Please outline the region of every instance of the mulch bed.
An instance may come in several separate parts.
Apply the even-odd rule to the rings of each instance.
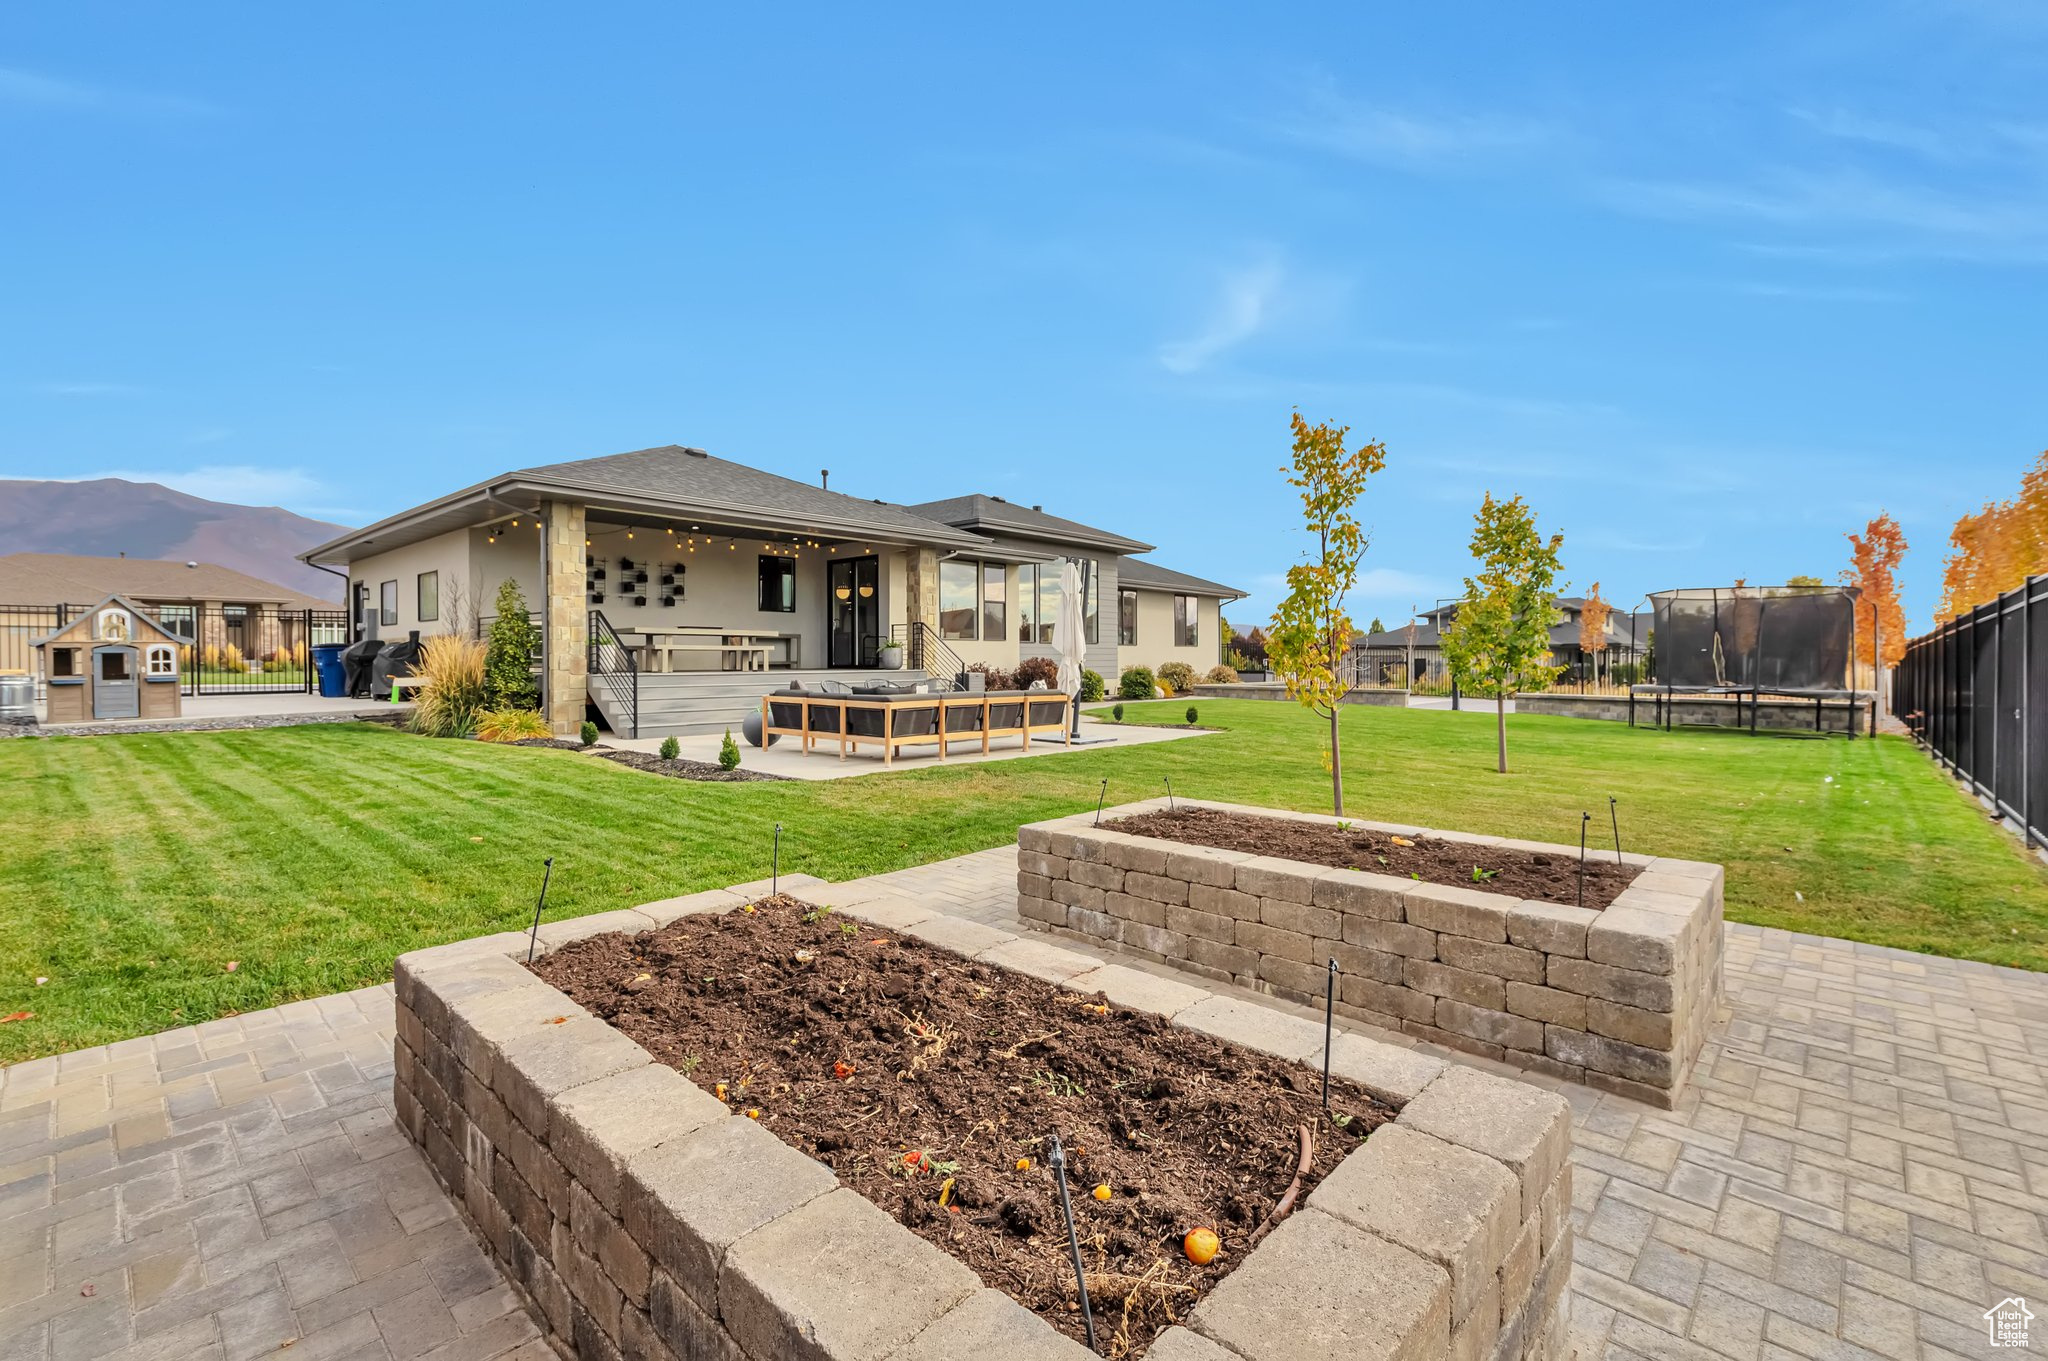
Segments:
[[[1521,898],[1565,904],[1579,903],[1579,861],[1576,851],[1560,856],[1425,837],[1412,839],[1378,831],[1192,807],[1122,817],[1104,825],[1123,833],[1476,889]],[[1611,848],[1604,857],[1589,846],[1586,858],[1583,907],[1603,910],[1639,874],[1639,869],[1614,862]]]
[[[656,755],[598,745],[586,748],[579,740],[554,738],[533,738],[516,741],[513,745],[580,751],[642,771],[674,778],[712,782],[758,782],[787,780],[791,777],[748,769],[743,766],[729,772],[715,764],[683,759],[665,760]]]
[[[1041,981],[959,956],[782,895],[723,916],[689,916],[656,933],[599,936],[561,946],[533,970],[675,1068],[796,1148],[833,1166],[841,1181],[1078,1341],[1084,1334],[1047,1137],[1058,1132],[1070,1158],[1068,1177],[1102,1355],[1133,1357],[1232,1268],[1296,1177],[1302,1124],[1314,1133],[1313,1159],[1300,1198],[1392,1112],[1346,1081],[1332,1081],[1334,1121],[1320,1119],[1320,1072],[1239,1048]],[[1205,1225],[1223,1237],[1223,1253],[1202,1267],[1181,1250],[1185,1234]]]

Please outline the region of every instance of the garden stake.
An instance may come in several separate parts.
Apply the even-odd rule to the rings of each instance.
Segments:
[[[1098,804],[1095,816],[1094,825],[1099,827],[1101,810],[1106,797],[1107,779],[1105,778],[1101,783],[1101,788],[1098,798]]]
[[[537,903],[533,927],[530,938],[528,964],[533,962],[537,945],[537,933],[540,922],[551,872],[553,857],[549,857],[544,860],[544,876]]]
[[[1590,820],[1590,812],[1582,812],[1581,842],[1578,872],[1578,906],[1583,907],[1583,897],[1585,881],[1585,865],[1587,830]]]
[[[1175,812],[1173,793],[1171,787],[1170,776],[1162,776],[1169,800],[1169,809],[1170,813]]]
[[[782,828],[779,822],[774,825],[774,843],[771,866],[771,897],[779,894],[779,841]]]
[[[1618,866],[1622,864],[1622,852],[1618,829],[1618,814],[1616,810],[1616,799],[1610,795],[1610,814],[1613,830],[1616,858],[1616,862]]]
[[[1070,1250],[1074,1267],[1088,1345],[1091,1352],[1097,1349],[1089,1297],[1085,1281],[1085,1272],[1071,1207],[1066,1176],[1066,1163],[1063,1148],[1059,1136],[1055,1133],[1051,1136],[1052,1148],[1050,1160],[1058,1178],[1061,1203],[1068,1230]]]
[[[1325,1112],[1329,1114],[1329,1091],[1333,1026],[1334,997],[1338,971],[1337,960],[1333,957],[1328,962],[1326,993],[1326,1026],[1322,1089],[1322,1102]]]

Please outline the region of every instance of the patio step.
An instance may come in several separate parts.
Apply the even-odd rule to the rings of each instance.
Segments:
[[[757,712],[761,697],[796,680],[808,685],[827,680],[848,684],[916,682],[927,679],[926,672],[916,669],[885,671],[805,669],[762,672],[645,673],[638,677],[638,736],[643,738],[723,733],[728,727],[737,734],[747,714]],[[624,733],[628,717],[621,706],[614,706],[602,685],[592,685],[591,696],[613,732]]]

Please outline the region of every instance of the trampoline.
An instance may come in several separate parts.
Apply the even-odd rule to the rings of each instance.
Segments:
[[[1756,731],[1763,699],[1813,701],[1815,733],[1823,733],[1827,705],[1837,702],[1846,708],[1846,733],[1853,741],[1865,703],[1869,704],[1869,732],[1875,734],[1877,694],[1853,686],[1857,587],[1794,586],[1762,587],[1683,588],[1652,593],[1656,681],[1630,686],[1629,723],[1635,726],[1637,695],[1649,696],[1654,702],[1653,720],[1669,731],[1676,696],[1705,696],[1732,699],[1737,727],[1742,726],[1742,705],[1749,701],[1749,731]]]

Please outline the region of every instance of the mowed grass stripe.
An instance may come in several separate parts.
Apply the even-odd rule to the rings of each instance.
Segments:
[[[773,825],[785,824],[783,868],[843,880],[1013,842],[1017,824],[1092,807],[1107,776],[1111,804],[1161,794],[1165,775],[1181,795],[1310,809],[1328,807],[1323,726],[1291,704],[1200,701],[1201,722],[1225,731],[1146,747],[1049,752],[1024,762],[920,768],[826,783],[700,784],[645,775],[581,753],[428,740],[372,726],[0,743],[0,1012],[35,1010],[37,1021],[0,1027],[0,1062],[387,979],[392,957],[408,948],[526,924],[544,856],[557,857],[550,920],[766,875]],[[1354,816],[1571,842],[1588,810],[1595,853],[1609,846],[1606,796],[1618,795],[1627,847],[1725,862],[1732,918],[2031,967],[2048,967],[2048,878],[1913,748],[1896,738],[1855,743],[1647,729],[1537,716],[1510,719],[1512,776],[1494,774],[1491,714],[1363,709],[1345,713],[1345,787]],[[1185,703],[1127,706],[1131,719],[1181,722]]]

